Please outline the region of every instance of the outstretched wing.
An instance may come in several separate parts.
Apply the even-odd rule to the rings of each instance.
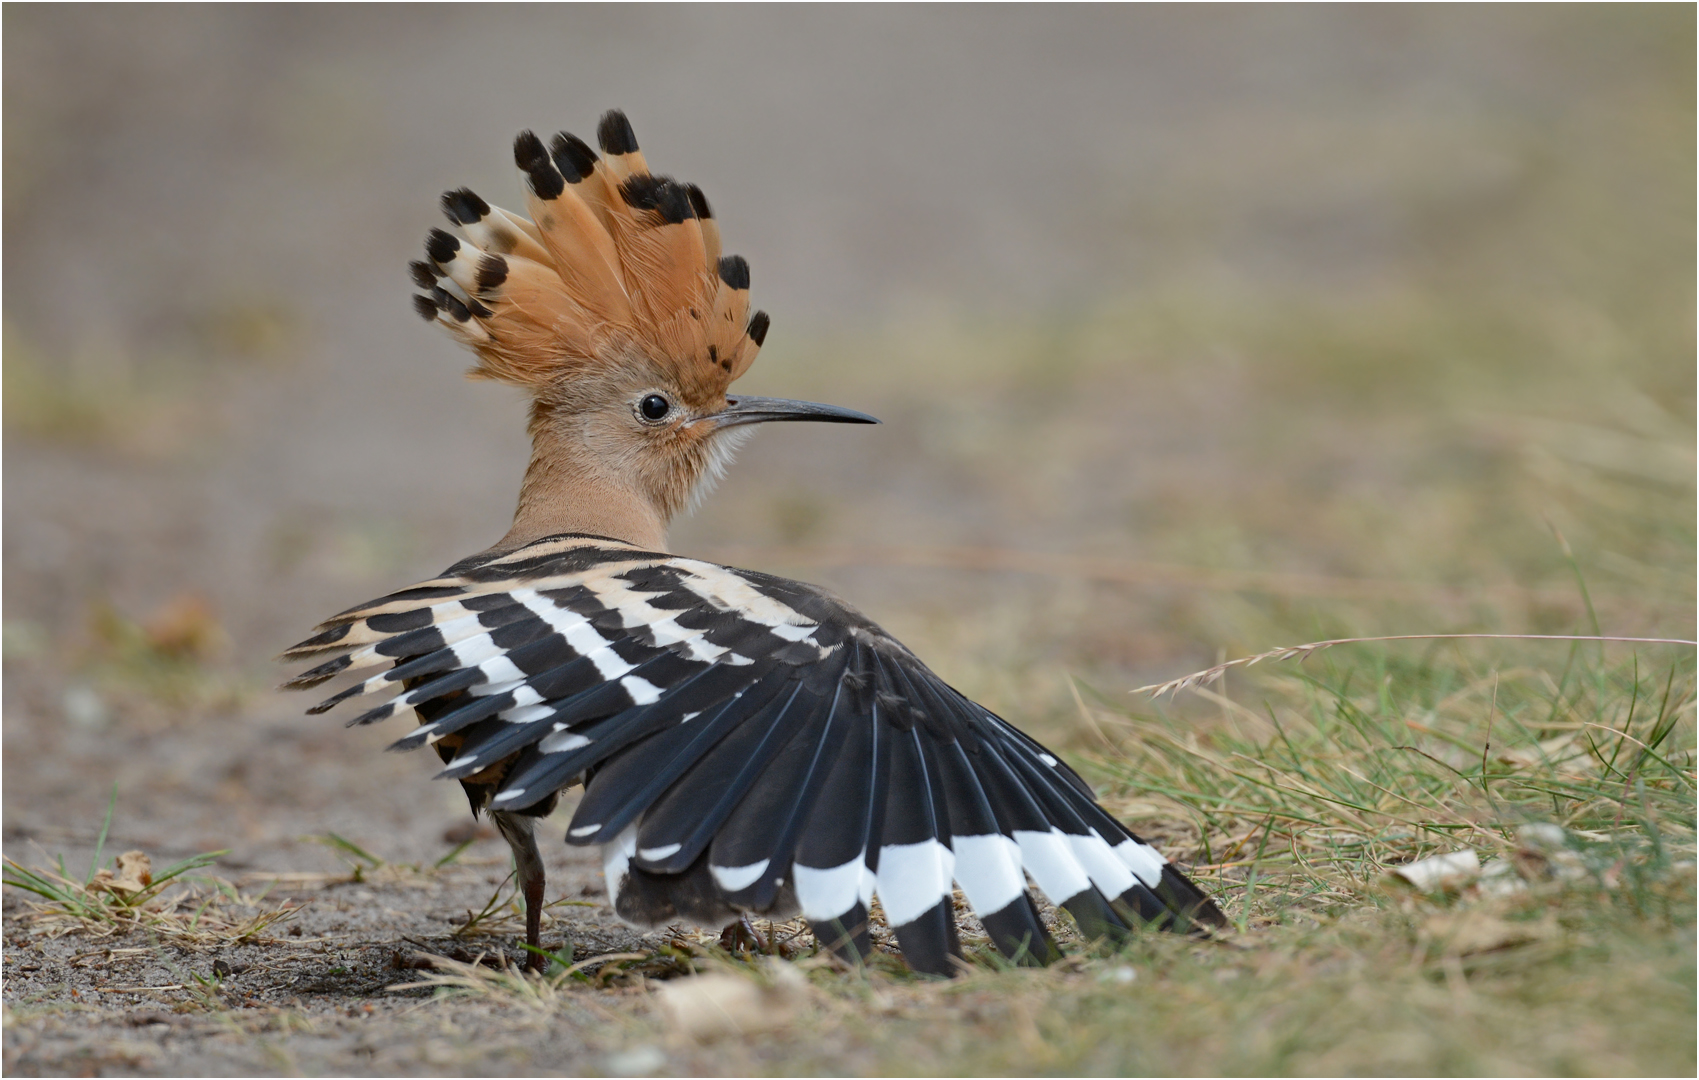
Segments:
[[[1192,883],[1099,807],[1084,780],[1031,739],[950,688],[907,650],[842,601],[814,587],[584,536],[550,537],[503,556],[468,560],[438,578],[338,615],[283,658],[331,657],[286,685],[309,687],[346,672],[384,668],[310,710],[387,690],[402,691],[349,723],[373,723],[413,707],[424,721],[391,748],[437,744],[448,763],[440,777],[484,782],[490,809],[524,812],[580,780],[587,788],[569,826],[568,843],[602,845],[612,903],[623,919],[648,927],[686,919],[715,927],[748,912],[783,918],[798,911],[840,952],[868,955],[867,916],[875,896],[915,969],[948,974],[959,951],[951,896],[957,884],[999,948],[1012,957],[1045,961],[1057,955],[1027,888],[1028,879],[1092,936],[1115,936],[1142,922],[1182,928],[1223,923],[1219,911]]]

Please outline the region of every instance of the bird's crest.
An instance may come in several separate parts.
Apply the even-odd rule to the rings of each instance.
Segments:
[[[528,130],[514,140],[514,160],[525,177],[528,218],[492,205],[465,187],[443,194],[442,207],[462,236],[434,229],[426,242],[427,260],[411,264],[419,314],[438,322],[476,353],[479,362],[470,375],[515,383],[540,397],[607,366],[647,363],[661,368],[695,406],[718,400],[753,361],[765,337],[769,318],[762,312],[748,313],[749,268],[742,256],[722,255],[718,225],[699,186],[651,173],[626,115],[616,109],[602,116],[597,133],[602,155],[571,133],[558,133],[548,144]]]

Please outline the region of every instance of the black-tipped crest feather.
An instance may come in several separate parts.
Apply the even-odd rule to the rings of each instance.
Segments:
[[[476,283],[480,291],[494,290],[505,282],[509,273],[507,260],[500,255],[486,254],[479,264]]]
[[[686,188],[695,216],[702,219],[710,219],[714,217],[711,207],[705,194],[699,186],[693,183],[687,183]]]
[[[746,290],[750,288],[750,272],[748,262],[740,255],[730,255],[720,258],[718,267],[721,280],[728,287],[735,290]]]
[[[433,290],[431,297],[437,307],[446,312],[458,322],[467,322],[471,317],[471,313],[465,303],[444,289],[440,287]]]
[[[515,138],[514,157],[516,165],[527,174],[528,182],[534,194],[541,199],[551,201],[558,198],[564,189],[565,181],[554,165],[540,139],[528,129]]]
[[[599,122],[597,132],[598,142],[603,152],[612,155],[621,155],[634,152],[640,149],[632,126],[623,111],[615,109],[606,112]]]
[[[566,131],[557,134],[551,142],[552,159],[560,172],[569,183],[579,183],[591,175],[594,171],[598,156],[584,141]]]
[[[480,221],[490,213],[490,205],[469,189],[464,187],[442,193],[441,202],[444,213],[454,225],[469,225]]]
[[[694,217],[695,213],[688,190],[673,178],[644,173],[631,176],[620,187],[621,197],[634,209],[656,211],[667,223],[676,224]]]
[[[442,229],[434,228],[427,235],[425,250],[430,259],[440,265],[452,262],[462,243],[458,238]]]

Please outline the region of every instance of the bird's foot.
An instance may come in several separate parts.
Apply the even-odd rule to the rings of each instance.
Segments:
[[[728,952],[735,954],[739,952],[767,952],[768,943],[765,937],[756,930],[748,915],[744,913],[739,920],[724,929],[720,938],[720,947]]]
[[[537,952],[527,950],[525,968],[530,971],[539,974],[544,974],[549,964],[549,958]]]

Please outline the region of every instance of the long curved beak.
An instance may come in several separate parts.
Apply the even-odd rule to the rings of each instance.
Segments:
[[[869,424],[879,424],[879,420],[869,415],[842,407],[796,400],[739,395],[727,397],[727,408],[704,419],[714,420],[718,428],[777,421],[806,421]]]

